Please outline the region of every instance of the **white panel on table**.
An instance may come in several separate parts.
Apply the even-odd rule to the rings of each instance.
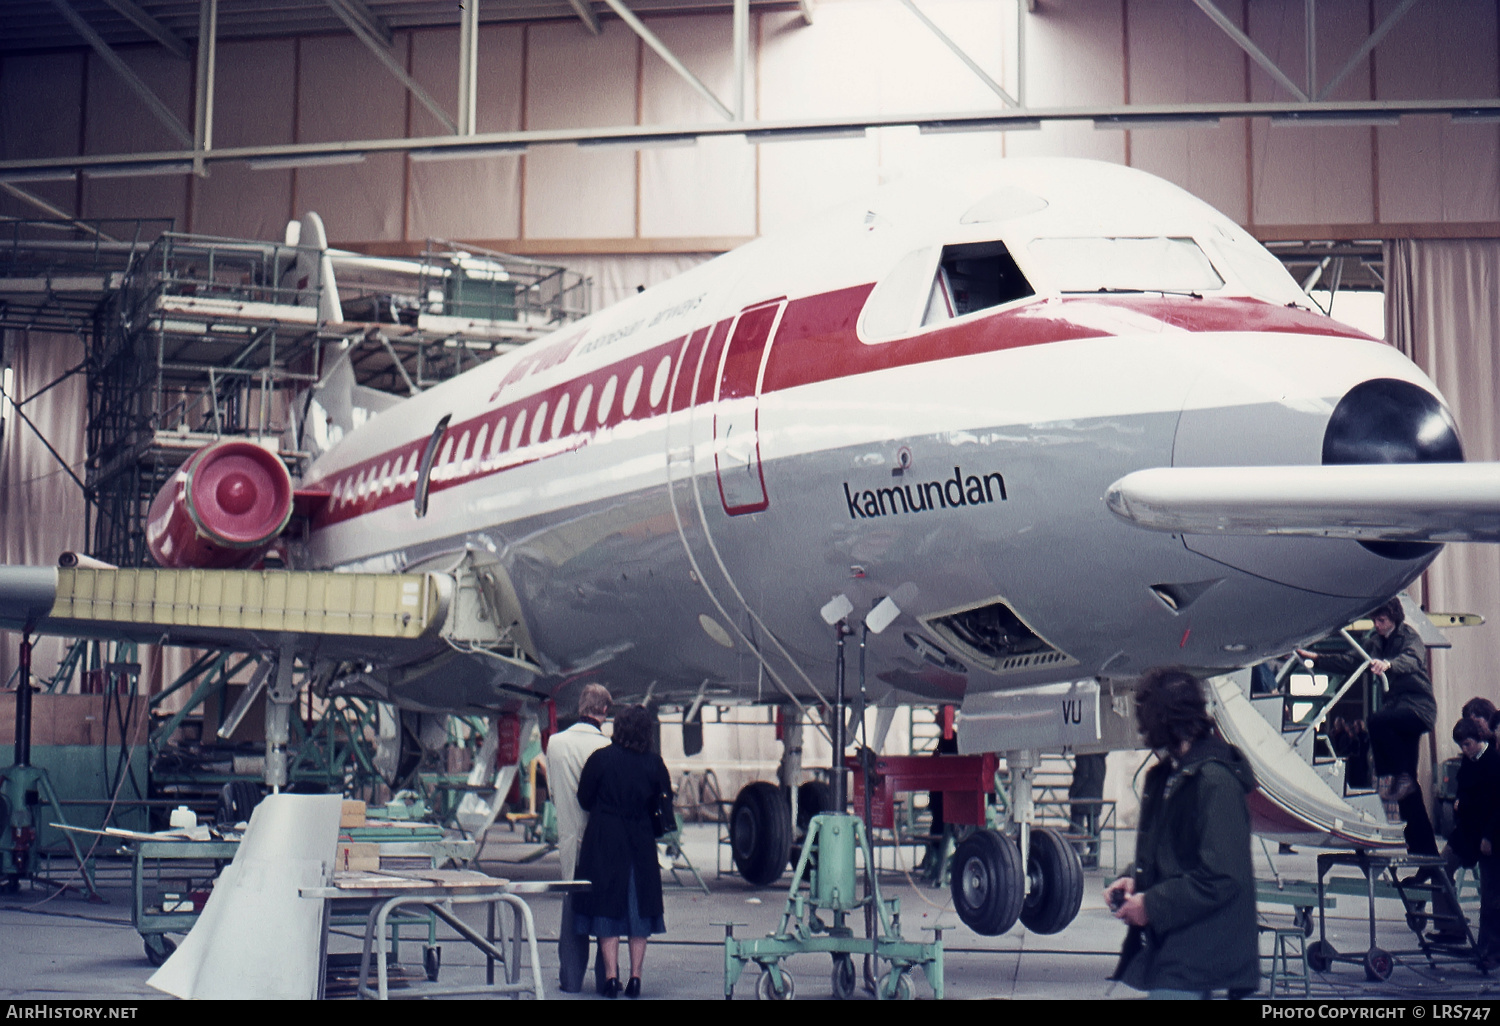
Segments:
[[[527,129],[628,126],[636,123],[638,38],[618,20],[604,21],[601,35],[593,38],[577,20],[531,25],[527,42]],[[636,151],[610,147],[598,148],[535,147],[528,152],[525,167],[525,235],[529,238],[622,238],[636,235]]]
[[[298,142],[401,137],[405,135],[407,93],[399,81],[353,36],[312,37],[300,39],[298,114]],[[373,154],[360,164],[297,168],[294,200],[298,215],[309,210],[319,212],[332,243],[398,239],[402,237],[404,154]],[[410,34],[397,32],[394,46],[399,59],[405,59]]]
[[[445,161],[412,161],[410,168],[410,239],[464,239],[468,240],[516,238],[520,231],[520,158],[518,154]],[[521,125],[522,28],[509,25],[481,25],[478,43],[476,130],[480,133],[518,131]],[[456,29],[413,32],[412,76],[456,119],[459,54],[459,33]],[[424,105],[413,103],[411,135],[419,137],[444,135],[446,131]]]

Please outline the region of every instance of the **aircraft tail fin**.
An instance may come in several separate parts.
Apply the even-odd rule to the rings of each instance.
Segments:
[[[331,258],[328,253],[327,235],[321,217],[315,212],[309,211],[298,221],[289,222],[286,229],[285,245],[299,247],[294,275],[299,289],[307,290],[303,295],[312,301],[305,304],[318,306],[319,321],[331,323],[343,322],[343,315]]]

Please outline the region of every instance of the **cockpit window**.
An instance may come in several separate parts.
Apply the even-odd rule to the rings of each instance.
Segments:
[[[1081,237],[1077,238],[1039,238],[1031,242],[1028,251],[1061,292],[1200,292],[1220,289],[1225,283],[1193,238],[1145,237]]]
[[[904,336],[931,325],[1034,295],[1033,289],[1002,242],[990,242],[925,248],[908,253],[872,291],[861,318],[861,335],[869,341],[879,341]]]
[[[949,311],[946,316],[960,316],[1034,295],[1034,290],[1026,279],[1003,243],[997,241],[944,247],[934,292],[941,288],[945,292]],[[934,323],[934,318],[943,320],[942,311],[930,303],[925,324]]]

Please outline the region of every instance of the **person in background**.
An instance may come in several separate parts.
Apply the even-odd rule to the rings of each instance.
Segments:
[[[1077,754],[1074,760],[1074,770],[1068,793],[1069,800],[1084,802],[1070,806],[1070,822],[1074,833],[1087,835],[1088,840],[1074,842],[1084,869],[1096,869],[1098,865],[1098,837],[1101,806],[1098,801],[1103,799],[1107,764],[1107,753]]]
[[[631,999],[641,994],[641,973],[650,934],[665,932],[663,899],[652,812],[658,794],[671,792],[671,781],[664,762],[653,750],[656,719],[644,706],[630,706],[616,714],[613,743],[590,756],[579,782],[578,796],[581,806],[590,812],[578,864],[579,877],[591,881],[592,889],[575,900],[575,931],[596,936],[605,974],[604,996],[614,998],[619,994],[618,965],[619,937],[629,937],[630,977],[624,994]]]
[[[1493,702],[1485,698],[1476,696],[1468,701],[1462,708],[1462,716],[1475,721],[1481,729],[1481,740],[1492,744],[1497,727],[1500,727],[1500,714]]]
[[[1255,788],[1255,776],[1243,754],[1214,735],[1200,682],[1181,667],[1149,669],[1137,684],[1135,699],[1138,728],[1158,758],[1144,780],[1134,871],[1112,882],[1104,893],[1115,915],[1131,926],[1112,977],[1159,999],[1206,999],[1222,989],[1233,999],[1255,992],[1260,980],[1250,822],[1245,796]]]
[[[1368,717],[1367,724],[1379,792],[1389,822],[1406,822],[1405,837],[1410,854],[1437,855],[1436,839],[1416,776],[1420,736],[1432,729],[1436,715],[1436,705],[1427,666],[1426,650],[1415,629],[1404,621],[1404,612],[1399,598],[1393,598],[1371,612],[1374,629],[1360,640],[1360,645],[1370,657],[1369,671],[1386,678],[1386,690],[1379,709]],[[1299,650],[1299,654],[1342,672],[1356,671],[1363,661],[1354,653],[1330,655]]]
[[[1479,867],[1480,893],[1480,916],[1477,946],[1480,967],[1487,971],[1500,965],[1500,755],[1487,728],[1466,714],[1455,724],[1452,734],[1464,757],[1457,776],[1454,829],[1444,850],[1450,880],[1458,866]],[[1467,944],[1463,913],[1445,888],[1435,891],[1434,910],[1437,928],[1428,938],[1437,943]]]
[[[561,880],[574,880],[579,852],[588,818],[578,799],[579,779],[591,754],[611,743],[602,730],[611,702],[610,692],[603,685],[592,683],[584,686],[578,701],[578,721],[549,738],[546,753],[549,791],[557,816]],[[573,933],[572,895],[564,895],[563,916],[559,933],[559,989],[568,993],[580,992],[589,952],[588,935]],[[595,959],[596,988],[602,990],[605,978],[603,960]]]

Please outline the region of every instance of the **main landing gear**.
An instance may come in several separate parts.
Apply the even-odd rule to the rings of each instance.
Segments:
[[[1060,832],[1021,825],[1010,832],[979,828],[961,841],[950,863],[953,905],[961,921],[977,933],[991,937],[1009,931],[1018,921],[1035,934],[1055,934],[1066,928],[1079,913],[1084,885],[1084,872],[1078,853]],[[747,786],[736,800],[729,825],[735,867],[747,882],[761,887],[777,881],[800,847],[794,834],[787,790],[761,781]],[[808,782],[798,789],[798,834],[817,813],[833,811],[823,784]],[[1026,782],[1025,758],[1011,758],[1013,788],[1021,793],[1011,808],[1026,810],[1030,797]],[[903,763],[905,773],[939,759],[886,760]],[[927,789],[908,782],[901,789]],[[1022,844],[1029,850],[1023,859]]]

